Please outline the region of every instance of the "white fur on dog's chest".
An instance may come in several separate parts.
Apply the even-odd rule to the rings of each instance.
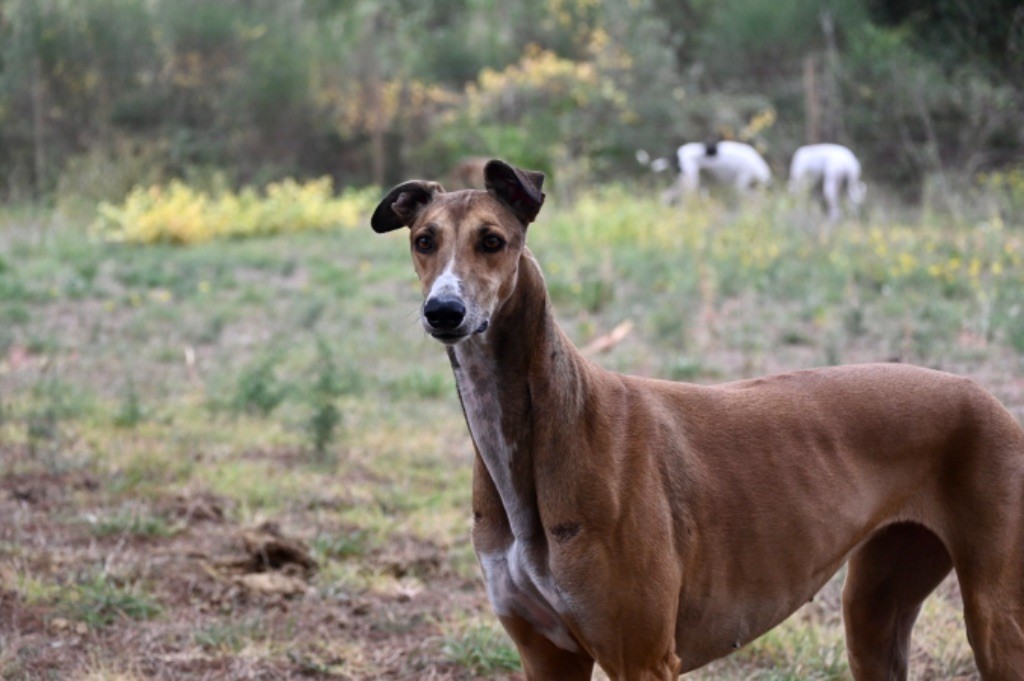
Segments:
[[[455,365],[455,376],[471,435],[497,489],[514,535],[518,537],[528,536],[530,528],[530,511],[516,492],[513,481],[511,464],[515,451],[515,444],[507,441],[502,430],[502,412],[496,366],[493,359],[486,355],[486,348],[465,348],[465,344],[454,349]],[[484,343],[482,339],[473,339],[477,343]]]
[[[517,448],[505,438],[502,428],[502,414],[496,366],[483,347],[466,349],[464,344],[454,349],[454,366],[456,379],[471,434],[499,495],[515,539],[505,550],[480,554],[488,596],[494,610],[500,616],[517,615],[528,621],[535,629],[561,648],[575,652],[579,649],[559,616],[567,611],[566,604],[547,568],[531,560],[528,541],[534,522],[533,513],[515,489],[512,473],[512,461]]]
[[[558,591],[550,574],[541,574],[526,556],[526,552],[518,541],[514,541],[506,551],[480,555],[488,597],[496,614],[500,616],[516,615],[526,620],[539,632],[560,648],[577,653],[579,648],[560,618],[566,611],[566,603]]]

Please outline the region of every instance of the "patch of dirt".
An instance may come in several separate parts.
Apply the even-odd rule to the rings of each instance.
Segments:
[[[374,559],[384,572],[400,579],[409,576],[413,576],[421,579],[439,576],[446,562],[443,550],[434,543],[407,536],[398,536],[383,549],[376,552]]]
[[[267,522],[255,529],[242,532],[240,539],[243,549],[243,555],[233,560],[227,561],[223,566],[246,572],[261,573],[274,570],[281,570],[289,573],[309,576],[316,572],[317,564],[310,554],[308,549],[301,541],[284,536],[276,523]]]
[[[44,510],[60,503],[64,496],[75,490],[95,491],[99,486],[98,480],[93,475],[84,472],[62,473],[55,473],[40,471],[9,474],[0,479],[0,489],[11,503],[24,504]]]
[[[145,502],[154,514],[171,522],[170,535],[138,536],[127,533],[98,535],[83,516],[112,517],[126,501],[112,496],[91,471],[52,473],[28,469],[0,477],[0,527],[0,679],[79,678],[93,672],[142,679],[186,681],[193,679],[469,679],[471,674],[444,656],[444,613],[484,613],[487,604],[479,583],[465,581],[450,567],[446,548],[411,536],[397,535],[393,541],[365,555],[339,559],[359,573],[387,581],[387,588],[351,589],[316,577],[324,569],[308,545],[290,529],[313,526],[312,514],[322,514],[339,500],[299,503],[280,520],[245,528],[234,521],[231,501],[204,490],[176,490]],[[126,611],[116,611],[109,624],[86,620],[65,591],[91,574],[112,589],[104,598],[143,596],[159,606],[159,615],[135,619]],[[0,447],[0,469],[12,461],[11,451]],[[29,582],[37,585],[29,601]]]
[[[189,525],[205,522],[219,523],[224,521],[227,513],[232,509],[233,505],[227,498],[204,491],[199,491],[190,493],[178,493],[158,505],[158,512],[161,516],[177,520]]]

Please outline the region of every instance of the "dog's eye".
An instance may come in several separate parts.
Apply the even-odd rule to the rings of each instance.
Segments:
[[[499,251],[504,247],[505,243],[501,237],[493,234],[490,234],[483,237],[481,244],[482,247],[485,252],[492,253]]]
[[[435,249],[435,243],[433,238],[429,236],[423,235],[416,238],[414,242],[414,247],[418,252],[426,254],[433,252]]]

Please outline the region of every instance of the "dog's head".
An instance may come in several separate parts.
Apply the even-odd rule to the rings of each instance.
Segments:
[[[493,316],[514,290],[518,271],[519,256],[525,246],[526,228],[536,217],[544,201],[542,173],[515,168],[499,160],[490,160],[484,170],[486,190],[447,192],[436,182],[414,180],[396,186],[384,197],[372,215],[371,224],[376,232],[383,233],[405,226],[409,227],[411,251],[424,296],[421,318],[427,333],[446,344],[453,345],[487,329]]]

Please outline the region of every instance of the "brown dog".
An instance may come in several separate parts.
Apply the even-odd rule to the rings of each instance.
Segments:
[[[543,205],[542,175],[492,160],[486,167],[486,189],[447,193],[436,183],[412,180],[389,191],[371,218],[377,233],[410,226],[412,256],[425,298],[421,316],[427,332],[446,345],[476,452],[473,493],[474,541],[492,606],[517,645],[528,679],[589,679],[595,661],[614,679],[669,679],[729,653],[775,626],[815,594],[846,560],[850,560],[843,601],[850,664],[856,679],[906,679],[910,632],[923,600],[953,567],[960,579],[969,638],[984,679],[1024,679],[1024,431],[998,401],[966,378],[893,363],[826,368],[708,387],[611,374],[584,359],[556,324],[540,269],[525,244],[527,228]]]

